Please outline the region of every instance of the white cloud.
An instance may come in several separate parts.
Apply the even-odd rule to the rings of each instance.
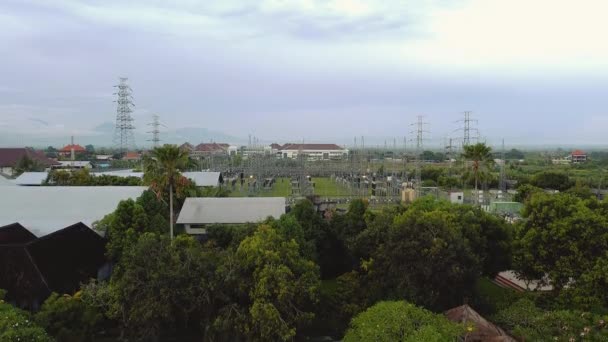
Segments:
[[[427,39],[405,42],[401,47],[401,55],[414,60],[446,67],[481,67],[504,68],[507,72],[513,69],[523,68],[528,71],[532,68],[540,68],[544,71],[548,68],[561,69],[565,71],[589,71],[606,65],[608,57],[608,45],[604,43],[608,25],[605,15],[608,11],[608,2],[601,0],[585,0],[581,1],[563,0],[470,0],[460,7],[448,9],[439,9],[433,12],[425,26],[430,35]]]

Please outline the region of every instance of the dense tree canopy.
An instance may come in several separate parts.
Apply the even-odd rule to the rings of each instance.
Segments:
[[[522,276],[528,279],[541,279],[541,284],[550,283],[558,292],[567,285],[571,288],[576,287],[581,278],[598,264],[598,260],[605,257],[605,253],[608,248],[608,206],[604,203],[594,199],[584,200],[571,194],[562,193],[558,194],[534,193],[526,203],[524,210],[525,219],[517,228],[515,266]]]
[[[565,191],[574,185],[574,183],[567,174],[562,172],[554,171],[549,170],[538,173],[533,176],[531,180],[531,184],[539,188],[544,189],[552,189],[561,191]]]
[[[464,333],[465,328],[449,321],[440,314],[436,314],[403,301],[380,302],[353,318],[351,325],[344,338],[344,342],[365,342],[370,341],[385,342],[438,342],[455,340]]]
[[[15,342],[21,341],[44,342],[52,342],[53,340],[44,329],[35,323],[29,313],[16,308],[9,304],[4,302],[5,291],[0,288],[0,341]]]

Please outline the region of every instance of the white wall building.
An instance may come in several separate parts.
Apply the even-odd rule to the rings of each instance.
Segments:
[[[348,149],[343,148],[335,144],[285,144],[278,150],[277,155],[282,158],[287,158],[296,159],[300,154],[304,154],[308,160],[335,160],[348,158]]]

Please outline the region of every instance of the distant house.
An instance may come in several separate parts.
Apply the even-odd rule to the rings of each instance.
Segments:
[[[503,329],[487,320],[467,304],[453,308],[445,312],[444,315],[451,321],[466,326],[473,325],[473,330],[466,335],[466,341],[479,342],[485,341],[506,342],[516,342],[517,340],[506,333]]]
[[[50,167],[52,165],[56,164],[56,162],[46,157],[43,152],[37,151],[31,148],[0,148],[0,173],[10,176],[15,175],[15,170],[19,163],[24,158],[28,158],[46,168]]]
[[[579,163],[583,163],[587,161],[587,154],[583,151],[578,149],[571,152],[570,157],[571,163],[575,164]]]
[[[72,294],[78,290],[82,282],[86,282],[92,278],[97,278],[105,263],[105,242],[101,236],[82,223],[77,223],[39,238],[18,223],[14,223],[0,228],[0,287],[7,290],[7,300],[17,306],[28,309],[35,310],[39,308],[42,303],[52,292]]]
[[[286,212],[286,200],[282,197],[253,197],[249,198],[187,198],[184,203],[178,217],[177,223],[184,225],[188,234],[206,234],[206,226],[216,224],[242,224],[252,222],[258,222],[270,217],[278,218]]]
[[[227,155],[230,145],[225,143],[201,143],[194,148],[191,152],[191,154],[199,156],[222,155]]]
[[[70,157],[72,153],[72,151],[76,154],[82,154],[86,153],[86,149],[80,145],[76,144],[68,144],[59,150],[59,154],[64,157]]]
[[[59,161],[54,165],[50,168],[55,169],[89,169],[93,168],[91,162],[87,161],[80,161],[71,160],[67,161]]]
[[[126,152],[124,156],[123,155],[122,160],[133,161],[137,161],[141,160],[142,157],[140,153],[136,152]]]
[[[295,144],[289,143],[278,148],[277,155],[281,158],[287,158],[296,159],[301,154],[305,156],[309,160],[334,160],[346,158],[348,155],[349,151],[335,144]],[[276,148],[277,144],[274,144]]]
[[[185,151],[189,153],[193,152],[195,148],[193,145],[187,142],[179,146],[179,149],[183,151]]]

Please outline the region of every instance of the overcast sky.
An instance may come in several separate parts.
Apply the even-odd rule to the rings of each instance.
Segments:
[[[121,75],[129,78],[136,106],[134,123],[142,133],[155,112],[169,128],[202,127],[240,137],[253,134],[263,139],[323,141],[354,136],[399,137],[408,136],[417,115],[425,115],[432,143],[461,134],[455,131],[463,110],[472,110],[482,136],[494,143],[503,138],[512,143],[605,143],[608,120],[608,19],[608,0],[412,0],[364,0],[160,1],[145,0],[54,1],[1,0],[0,11],[0,132],[86,136],[98,125],[115,120],[114,87]]]

